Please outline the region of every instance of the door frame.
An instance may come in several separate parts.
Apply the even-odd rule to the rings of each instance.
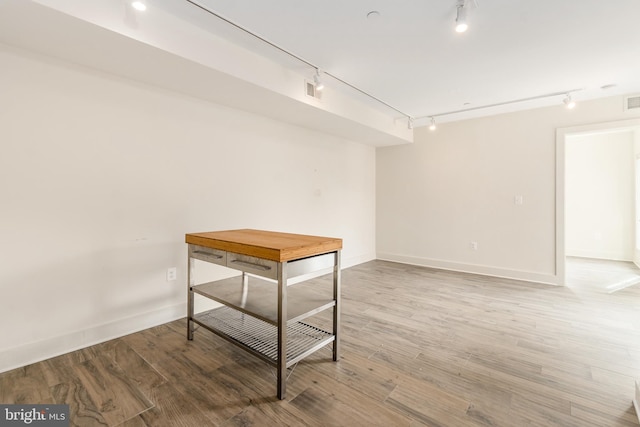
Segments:
[[[566,273],[565,212],[565,195],[566,137],[571,135],[627,129],[634,130],[640,126],[640,119],[634,119],[620,120],[587,125],[575,126],[556,129],[556,176],[555,201],[556,205],[555,226],[556,233],[555,238],[555,266],[556,284],[566,286]],[[638,250],[636,249],[635,255],[638,256]],[[638,189],[636,189],[636,197],[638,193]],[[636,221],[636,228],[639,223]],[[636,211],[636,219],[638,215]]]
[[[634,247],[634,256],[633,263],[640,269],[640,129],[635,130],[634,153],[634,169],[635,177],[634,184],[635,204],[634,202],[635,210],[635,219],[634,223],[636,228],[635,230]]]

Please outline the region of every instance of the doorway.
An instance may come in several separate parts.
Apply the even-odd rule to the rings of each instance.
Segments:
[[[605,292],[614,292],[640,282],[640,195],[640,119],[635,119],[601,124],[558,129],[557,136],[556,185],[556,273],[558,284],[569,285],[580,283],[590,283]]]

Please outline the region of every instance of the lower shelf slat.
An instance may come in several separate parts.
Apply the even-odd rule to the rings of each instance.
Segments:
[[[195,315],[193,319],[196,323],[259,356],[263,359],[275,365],[277,364],[278,350],[278,330],[276,326],[228,307],[224,306]],[[323,330],[311,325],[301,322],[295,322],[287,326],[287,367],[327,344],[333,342],[335,338],[332,333]]]

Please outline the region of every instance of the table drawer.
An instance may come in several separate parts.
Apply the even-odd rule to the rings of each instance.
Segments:
[[[273,279],[277,279],[277,262],[275,261],[263,259],[251,256],[243,255],[229,252],[227,255],[227,266],[234,269],[239,270],[260,276]]]
[[[227,262],[227,252],[220,250],[205,247],[196,245],[189,245],[189,256],[196,259],[212,263],[221,265],[226,266]]]
[[[305,258],[288,262],[287,273],[288,278],[290,278],[323,270],[329,270],[334,267],[336,252],[332,252],[326,254],[318,255]]]

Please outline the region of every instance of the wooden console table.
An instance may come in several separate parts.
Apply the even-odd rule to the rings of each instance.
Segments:
[[[188,248],[188,325],[187,338],[192,341],[195,323],[237,345],[277,367],[277,395],[280,400],[285,398],[287,369],[296,363],[329,343],[333,343],[333,360],[337,361],[339,356],[340,294],[340,257],[342,246],[342,239],[256,230],[244,229],[186,234]],[[197,285],[194,282],[195,259],[242,271],[241,276]],[[308,284],[300,283],[287,287],[289,279],[315,272],[333,269],[333,297],[320,297]],[[333,309],[332,331],[326,331],[302,321],[326,309]],[[198,294],[221,303],[221,307],[198,314],[194,314],[194,294]]]

